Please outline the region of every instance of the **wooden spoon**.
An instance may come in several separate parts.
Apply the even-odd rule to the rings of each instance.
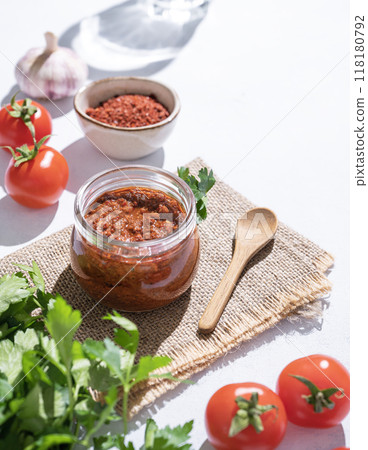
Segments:
[[[276,215],[270,210],[266,208],[254,208],[245,213],[237,222],[235,237],[235,248],[232,260],[224,276],[216,290],[199,322],[199,331],[203,333],[209,333],[214,330],[231,295],[238,279],[249,260],[273,238],[276,232],[278,223]]]

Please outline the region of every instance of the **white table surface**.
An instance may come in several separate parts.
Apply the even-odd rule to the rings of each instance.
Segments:
[[[349,366],[348,190],[348,28],[348,0],[313,0],[298,2],[291,0],[229,1],[213,0],[207,15],[199,25],[193,37],[170,64],[160,66],[160,70],[142,69],[130,73],[150,76],[176,87],[182,102],[182,111],[176,128],[162,150],[138,162],[173,169],[200,155],[228,183],[257,204],[273,208],[281,220],[317,243],[335,256],[335,264],[329,276],[334,286],[321,319],[292,325],[285,321],[222,358],[209,369],[194,377],[196,384],[181,387],[163,397],[136,417],[132,424],[130,437],[137,446],[142,444],[145,419],[152,415],[160,425],[181,423],[195,419],[192,441],[195,449],[210,449],[204,429],[204,410],[210,396],[224,384],[254,380],[274,388],[278,374],[288,362],[304,355],[319,353],[332,355]],[[70,99],[56,103],[67,114],[63,116],[52,106],[54,131],[50,144],[63,153],[70,166],[70,181],[58,204],[43,210],[29,210],[13,202],[3,189],[3,176],[10,156],[0,151],[0,257],[60,229],[73,222],[72,210],[75,192],[87,177],[110,166],[109,162],[87,143],[78,127]],[[19,0],[2,4],[2,25],[0,29],[0,96],[2,103],[9,101],[9,94],[16,91],[13,65],[29,47],[43,46],[43,32],[51,30],[60,35],[83,18],[120,2],[111,0],[65,0],[61,2]],[[312,431],[290,426],[280,449],[329,449],[349,443],[349,424],[347,419],[333,430]]]

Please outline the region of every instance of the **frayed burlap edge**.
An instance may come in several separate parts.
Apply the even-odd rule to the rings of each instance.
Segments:
[[[297,282],[293,281],[285,290],[276,293],[266,299],[266,306],[257,312],[259,305],[253,304],[254,310],[248,315],[240,315],[237,321],[226,322],[218,325],[216,335],[198,335],[200,346],[195,341],[179,348],[175,348],[167,355],[173,359],[169,367],[165,368],[164,372],[171,371],[174,376],[182,380],[187,380],[193,375],[207,368],[219,358],[242,343],[251,339],[271,327],[276,326],[278,322],[296,312],[298,316],[310,319],[319,316],[322,310],[319,299],[327,294],[331,289],[331,283],[324,274],[333,264],[333,257],[326,252],[315,261],[316,271],[305,276]],[[174,381],[154,378],[139,384],[132,390],[129,401],[129,413],[131,418],[162,395],[173,389],[181,383]],[[102,395],[95,392],[94,397],[101,400]],[[118,412],[122,412],[118,406]]]
[[[173,360],[171,364],[165,371],[170,370],[174,376],[184,380],[204,369],[211,365],[215,360],[243,342],[247,341],[273,326],[286,317],[297,308],[315,301],[328,293],[331,289],[331,282],[321,273],[317,271],[305,277],[287,290],[275,294],[267,299],[267,308],[262,308],[262,320],[257,320],[257,308],[255,307],[253,314],[248,316],[240,316],[237,322],[225,323],[218,326],[216,337],[208,336],[200,336],[200,347],[198,348],[196,342],[191,342],[180,349],[174,349],[168,354]],[[131,417],[138,413],[143,407],[148,405],[166,392],[175,388],[179,383],[168,380],[153,379],[139,385],[132,391],[130,399],[130,413]],[[333,260],[331,256],[326,254],[326,259],[332,265]],[[306,317],[311,318],[310,310]],[[244,332],[245,327],[249,330]],[[300,315],[304,315],[301,310]],[[317,313],[319,316],[319,308]]]

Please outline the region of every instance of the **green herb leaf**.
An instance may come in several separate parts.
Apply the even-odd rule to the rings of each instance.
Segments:
[[[59,448],[60,445],[65,444],[73,444],[78,442],[78,438],[72,434],[60,433],[49,433],[51,434],[46,434],[42,436],[33,443],[26,447],[25,450],[47,450],[53,448]]]
[[[39,382],[42,382],[51,386],[52,382],[42,363],[44,362],[43,358],[39,356],[38,352],[34,351],[29,351],[23,354],[22,362],[23,372],[27,378],[30,383],[30,385],[34,385]]]
[[[41,335],[40,338],[40,344],[43,351],[41,352],[43,353],[45,358],[57,367],[63,372],[65,368],[61,363],[60,359],[60,355],[55,341],[47,336]]]
[[[0,280],[0,318],[1,314],[8,310],[9,306],[23,301],[31,295],[32,291],[29,287],[28,283],[26,278],[20,274],[15,274],[11,275],[5,274]]]
[[[79,390],[83,387],[89,386],[89,378],[90,380],[89,372],[91,365],[91,361],[85,357],[82,347],[81,343],[78,341],[74,341],[72,347],[72,358],[73,362],[71,368],[71,373],[73,377],[75,383],[74,396],[77,401]]]
[[[39,339],[35,330],[31,329],[27,329],[24,333],[23,331],[18,331],[15,335],[14,340],[14,344],[15,344],[24,352],[31,350],[36,346],[39,344]]]
[[[50,293],[40,291],[42,290],[37,290],[36,294],[36,298],[34,300],[38,307],[42,308],[42,314],[45,315],[49,309],[51,309],[55,301],[55,297]]]
[[[113,314],[109,314],[102,319],[111,320],[121,327],[120,329],[114,329],[115,337],[115,342],[130,353],[135,354],[136,353],[139,341],[139,332],[137,327],[134,323],[127,319],[123,317],[115,311],[113,311]]]
[[[189,168],[183,167],[179,167],[177,168],[178,174],[178,176],[185,181],[188,179],[189,175]]]
[[[201,168],[198,174],[200,181],[198,185],[199,190],[204,193],[207,193],[214,185],[216,181],[214,177],[212,169],[209,173],[207,168]]]
[[[20,375],[22,371],[22,359],[24,350],[19,346],[15,344],[8,339],[0,341],[0,371],[7,376],[8,382],[13,386]]]
[[[191,380],[180,379],[174,376],[173,376],[171,372],[167,372],[167,373],[158,374],[152,373],[150,374],[150,378],[160,378],[174,381],[179,382],[185,384],[193,384],[195,383]]]
[[[0,373],[0,403],[1,403],[12,398],[13,393],[12,388],[12,387],[7,380],[6,376],[2,373]]]
[[[7,322],[6,322],[0,325],[0,339],[3,339],[13,332],[19,328],[19,324],[9,328],[9,326]]]
[[[111,387],[108,392],[104,397],[105,405],[106,405],[102,410],[96,423],[88,432],[85,439],[87,444],[92,435],[107,421],[111,414],[116,404],[118,396],[118,391],[116,387]]]
[[[207,217],[207,197],[204,197],[197,201],[196,210],[197,208],[197,221],[200,222],[206,219]]]
[[[107,450],[119,448],[117,449],[121,450],[135,450],[133,445],[130,441],[126,446],[124,436],[118,435],[104,435],[106,436],[101,436],[93,439],[94,446],[94,450]]]
[[[45,283],[40,270],[38,266],[35,261],[32,261],[32,267],[20,264],[14,264],[22,270],[28,273],[36,287],[42,292],[45,292]]]
[[[214,185],[216,181],[213,174],[213,171],[208,172],[207,168],[200,169],[198,174],[199,180],[193,175],[189,175],[189,169],[184,167],[178,167],[177,172],[179,177],[185,181],[191,189],[193,193],[196,200],[197,222],[199,223],[207,218],[207,194]]]
[[[47,386],[43,388],[41,384],[36,384],[30,392],[29,392],[19,410],[18,415],[22,422],[21,429],[37,434],[43,432],[46,428],[48,419],[53,419],[63,415],[67,406],[67,388]]]
[[[150,448],[154,445],[155,435],[158,430],[158,427],[156,423],[153,419],[149,418],[146,423],[145,436],[145,448],[149,449]]]
[[[55,341],[60,353],[62,359],[67,369],[70,371],[72,359],[71,349],[74,336],[78,329],[81,323],[81,314],[79,310],[73,310],[62,297],[56,295],[56,300],[52,307],[48,312],[46,317],[45,324],[52,337]]]
[[[113,374],[112,373],[109,367],[99,361],[92,361],[89,370],[89,386],[94,389],[100,392],[104,392],[108,390],[112,386],[116,386],[121,384],[120,379]]]
[[[34,329],[29,329],[25,332],[19,331],[15,334],[14,343],[8,339],[2,340],[0,342],[0,372],[6,375],[8,382],[13,386],[23,370],[22,362],[23,358],[23,354],[35,348],[40,342]]]
[[[150,377],[150,376],[153,371],[166,366],[171,362],[171,358],[164,356],[154,356],[156,357],[148,356],[142,356],[139,360],[134,373],[132,373],[132,378],[134,375],[134,384],[135,384]]]
[[[193,421],[187,422],[182,426],[178,426],[174,428],[167,426],[160,430],[153,419],[148,419],[147,422],[145,436],[145,443],[141,450],[187,450],[191,449],[191,445],[185,442],[189,440],[193,425]]]
[[[120,360],[121,351],[109,338],[105,338],[104,341],[96,341],[88,337],[83,344],[83,348],[87,355],[93,359],[97,359],[104,362],[111,372],[114,375],[119,377],[122,374]]]

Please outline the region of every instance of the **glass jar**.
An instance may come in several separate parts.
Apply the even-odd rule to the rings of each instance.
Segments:
[[[115,309],[126,311],[147,311],[167,305],[184,293],[190,286],[195,276],[199,260],[199,238],[196,222],[196,201],[190,188],[183,180],[164,170],[147,166],[126,166],[102,172],[88,180],[78,191],[74,206],[75,222],[71,239],[71,267],[78,282],[94,301],[99,302]],[[86,212],[96,199],[105,193],[128,187],[139,187],[162,191],[177,200],[185,210],[185,215],[178,229],[163,238],[134,242],[124,242],[107,237],[95,230],[85,219]]]

